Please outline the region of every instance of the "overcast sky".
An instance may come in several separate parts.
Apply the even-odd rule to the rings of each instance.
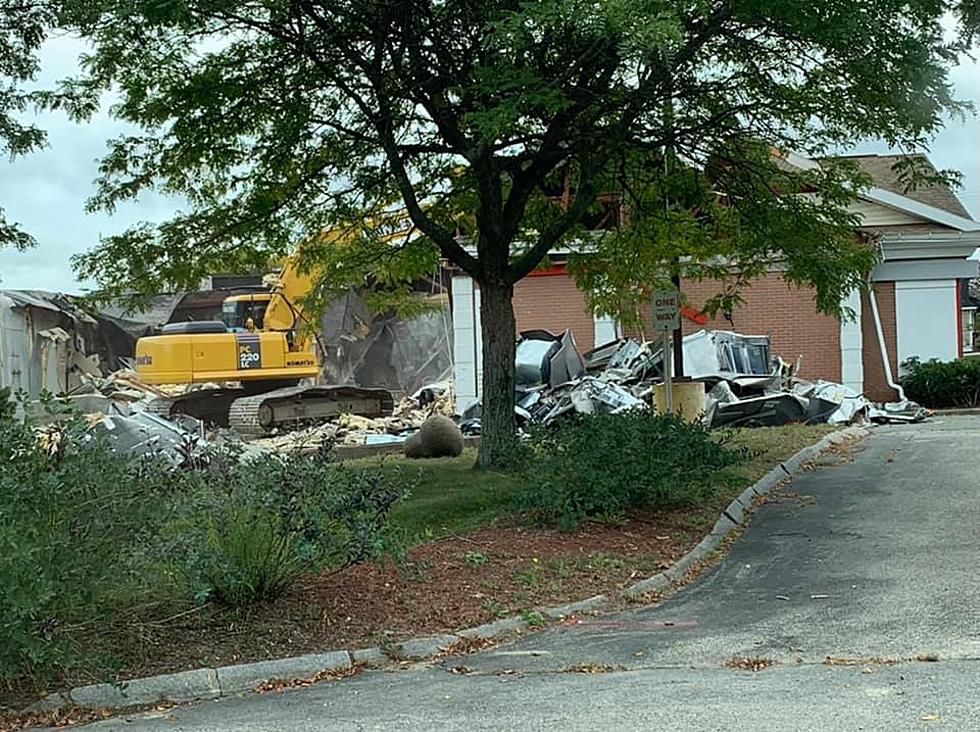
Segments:
[[[176,209],[174,202],[153,195],[121,208],[112,216],[84,213],[84,202],[93,193],[98,160],[106,150],[105,141],[128,129],[104,112],[86,124],[77,125],[56,114],[45,115],[40,122],[50,135],[48,148],[9,163],[0,160],[0,208],[4,209],[8,220],[17,221],[39,241],[38,247],[23,253],[0,249],[0,288],[77,292],[85,288],[73,275],[68,261],[73,254],[92,248],[103,235],[121,232],[137,221],[165,221]],[[931,145],[930,158],[937,167],[957,169],[963,173],[963,186],[957,193],[973,216],[980,219],[980,119],[973,115],[965,121],[951,121]],[[74,73],[81,45],[73,39],[63,38],[51,42],[43,49],[41,86]],[[980,63],[966,60],[951,73],[957,96],[980,106]],[[881,144],[867,143],[851,153],[881,153],[889,151]]]

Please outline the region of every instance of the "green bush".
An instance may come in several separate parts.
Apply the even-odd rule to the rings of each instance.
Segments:
[[[980,359],[963,359],[947,362],[941,362],[935,359],[924,362],[915,359],[911,359],[902,365],[908,370],[901,382],[908,398],[927,407],[936,408],[980,407]]]
[[[676,417],[658,416],[650,412],[638,410],[614,415],[604,414],[581,416],[571,421],[534,431],[530,439],[531,455],[525,466],[525,488],[516,496],[516,507],[536,520],[569,530],[588,520],[618,520],[634,509],[664,508],[694,504],[712,494],[715,471],[739,461],[739,455],[722,447],[702,426],[689,424]]]
[[[381,469],[353,469],[330,462],[329,454],[252,457],[243,461],[236,452],[208,450],[176,469],[171,461],[154,456],[138,459],[113,453],[105,435],[93,430],[89,420],[50,403],[44,425],[30,417],[18,418],[5,397],[0,406],[0,681],[32,677],[39,681],[75,666],[97,674],[111,670],[114,646],[104,638],[124,619],[186,606],[191,597],[237,606],[277,596],[303,571],[343,567],[397,549],[388,534],[387,513],[408,487],[396,472]]]
[[[230,452],[213,456],[206,465],[181,472],[177,478],[183,498],[174,524],[170,527],[166,555],[180,568],[194,597],[199,601],[212,599],[233,608],[276,598],[302,573],[329,569],[338,569],[394,551],[397,547],[389,531],[388,516],[391,507],[405,495],[407,487],[399,473],[381,469],[353,469],[331,461],[328,455],[264,454],[242,460]]]
[[[92,433],[84,418],[66,415],[45,426],[28,419],[15,419],[12,407],[5,398],[0,405],[0,596],[0,678],[14,679],[25,674],[41,677],[77,661],[71,628],[80,624],[96,625],[109,619],[119,607],[133,604],[150,592],[149,561],[142,549],[154,535],[159,512],[161,484],[133,481],[129,460],[113,454],[104,441]]]

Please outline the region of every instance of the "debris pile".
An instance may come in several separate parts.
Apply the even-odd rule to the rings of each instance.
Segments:
[[[795,422],[810,424],[849,424],[853,422],[917,422],[930,414],[913,401],[877,405],[847,386],[823,380],[812,382],[799,378],[800,362],[791,365],[771,353],[771,338],[724,331],[703,330],[683,338],[684,378],[704,383],[705,393],[702,421],[712,428],[774,426]],[[515,409],[520,425],[549,424],[567,413],[614,413],[636,408],[649,408],[654,390],[664,379],[664,355],[661,345],[629,339],[614,340],[579,357],[570,331],[558,336],[542,331],[523,332],[517,349]]]
[[[404,442],[421,429],[426,420],[435,415],[452,418],[454,414],[454,401],[451,381],[425,385],[414,394],[405,397],[397,402],[391,417],[369,418],[352,414],[344,414],[331,421],[301,429],[258,439],[251,442],[256,448],[278,451],[296,449],[314,449],[328,441],[338,445],[374,445]]]
[[[788,423],[918,422],[930,413],[912,401],[877,405],[845,385],[823,380],[809,381],[799,378],[800,363],[789,364],[771,353],[771,340],[765,336],[748,336],[732,332],[703,330],[685,337],[682,342],[685,378],[701,383],[705,389],[701,420],[710,428],[776,426]],[[665,355],[660,344],[622,338],[580,355],[571,332],[556,335],[538,330],[523,332],[517,345],[515,411],[520,426],[548,425],[568,414],[618,413],[634,409],[649,409],[665,371]],[[410,458],[459,455],[465,435],[480,435],[479,406],[462,416],[456,415],[452,381],[428,384],[398,401],[389,417],[371,418],[347,413],[325,422],[248,441],[248,451],[315,450],[325,444],[348,445],[398,444]],[[240,439],[228,429],[216,429],[190,417],[171,417],[158,408],[172,403],[173,397],[226,384],[199,384],[162,387],[144,383],[133,370],[124,369],[105,376],[88,372],[64,399],[77,410],[93,416],[93,422],[122,450],[139,454],[161,452],[179,460],[207,444]]]

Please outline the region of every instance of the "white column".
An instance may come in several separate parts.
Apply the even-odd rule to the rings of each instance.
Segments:
[[[860,393],[864,392],[863,351],[861,311],[861,300],[859,290],[854,290],[848,295],[843,304],[854,312],[856,318],[852,321],[842,321],[840,327],[841,376],[841,380],[844,385]]]
[[[902,362],[912,357],[916,357],[923,361],[935,358],[944,361],[957,359],[959,352],[958,346],[960,337],[957,324],[958,307],[956,280],[909,280],[896,282],[895,296],[896,302],[897,345],[899,372],[903,373]]]
[[[456,411],[460,414],[473,404],[480,401],[480,388],[482,372],[482,343],[480,319],[479,291],[469,276],[457,275],[452,278],[454,379],[456,395]]]
[[[619,339],[619,331],[618,324],[614,318],[607,316],[601,316],[594,315],[594,343],[593,347],[598,347]]]

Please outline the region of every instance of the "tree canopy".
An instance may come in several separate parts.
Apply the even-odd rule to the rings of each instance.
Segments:
[[[712,263],[726,257],[752,275],[772,256],[782,259],[791,280],[815,286],[821,308],[834,313],[871,261],[843,209],[862,179],[843,165],[803,172],[781,169],[767,152],[775,147],[814,156],[873,137],[911,151],[923,149],[949,113],[963,109],[953,97],[946,73],[971,38],[976,3],[927,0],[331,0],[59,0],[56,21],[92,42],[81,74],[60,90],[81,106],[92,105],[106,90],[119,94],[114,113],[141,131],[112,141],[91,206],[106,210],[151,188],[182,197],[187,207],[170,221],[107,238],[76,262],[80,276],[93,278],[106,293],[193,285],[208,271],[256,268],[311,233],[401,209],[421,235],[393,248],[377,236],[346,248],[308,246],[310,256],[333,262],[333,276],[360,260],[394,275],[444,258],[477,280],[483,296],[485,452],[492,462],[513,426],[513,286],[556,248],[583,240],[583,224],[610,191],[625,200],[630,224],[593,244],[593,263],[578,268],[597,309],[630,311],[614,301],[663,263],[712,273]],[[966,20],[957,39],[945,39],[941,19],[950,11]],[[377,264],[397,256],[403,264]]]

